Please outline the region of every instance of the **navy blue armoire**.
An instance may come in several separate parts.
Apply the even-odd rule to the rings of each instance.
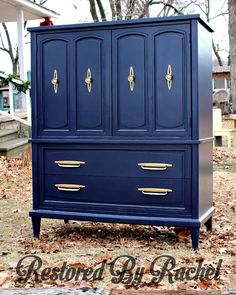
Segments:
[[[94,23],[60,26],[31,28],[32,58],[32,136],[33,158],[33,208],[30,212],[33,225],[34,236],[39,237],[41,218],[53,218],[67,220],[85,220],[118,223],[144,224],[189,227],[192,231],[192,239],[193,249],[198,247],[200,225],[205,224],[210,231],[212,227],[212,216],[214,209],[212,203],[212,100],[211,77],[211,29],[197,14],[188,16]]]

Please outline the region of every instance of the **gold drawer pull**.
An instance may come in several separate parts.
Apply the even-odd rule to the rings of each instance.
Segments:
[[[168,90],[171,90],[173,78],[171,65],[169,64],[167,68],[167,72],[165,77],[167,82]]]
[[[54,163],[58,165],[59,167],[72,168],[78,168],[82,165],[86,163],[82,161],[55,161]]]
[[[85,83],[87,84],[87,89],[89,93],[91,92],[93,79],[92,80],[92,76],[90,68],[88,68],[87,71],[87,75],[85,79]]]
[[[140,169],[147,170],[165,170],[169,167],[172,167],[172,164],[160,163],[138,163],[138,167],[139,166],[142,168]]]
[[[171,189],[157,188],[138,188],[138,192],[139,190],[142,194],[147,195],[165,196],[169,193],[173,191]]]
[[[134,89],[135,79],[133,66],[130,66],[129,77],[128,75],[128,80],[130,84],[130,90],[133,91]]]
[[[86,187],[84,185],[76,184],[55,184],[55,188],[56,186],[58,190],[65,191],[81,191],[79,190]]]
[[[57,94],[58,90],[58,86],[59,82],[57,70],[54,70],[53,79],[51,81],[52,84],[54,89],[54,93]]]

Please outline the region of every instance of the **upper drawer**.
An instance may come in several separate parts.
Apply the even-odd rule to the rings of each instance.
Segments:
[[[43,148],[44,152],[43,153],[44,173],[49,174],[81,175],[108,176],[146,177],[173,178],[190,178],[190,151],[188,148],[184,148],[177,150],[159,150],[155,151],[149,150],[142,151],[132,150],[96,150],[56,149]]]

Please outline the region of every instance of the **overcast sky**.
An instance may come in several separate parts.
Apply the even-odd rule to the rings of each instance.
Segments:
[[[45,4],[46,7],[55,11],[61,15],[57,19],[53,19],[54,25],[60,24],[70,24],[77,23],[93,21],[90,14],[89,0],[48,0]],[[211,22],[211,25],[214,30],[214,40],[220,44],[220,48],[222,48],[221,56],[226,60],[228,55],[227,51],[228,49],[227,24],[227,17],[222,17],[222,16],[215,19]],[[10,59],[7,54],[0,51],[0,69],[8,73],[12,73],[12,68],[11,64]],[[222,6],[228,1],[224,0],[212,0],[213,4],[211,10],[212,8],[212,15],[217,14],[221,11]],[[26,39],[26,67],[29,71],[30,67],[30,45],[29,34]],[[11,36],[14,44],[16,45],[16,23],[9,23],[8,25]],[[38,26],[41,20],[36,21],[30,21],[27,26]],[[151,16],[155,17],[156,15],[155,7],[154,5],[151,11]],[[102,0],[103,5],[108,8],[109,0]],[[191,10],[189,13],[200,13],[200,11]],[[106,13],[110,19],[109,9],[106,9]]]

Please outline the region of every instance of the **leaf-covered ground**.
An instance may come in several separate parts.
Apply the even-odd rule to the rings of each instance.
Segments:
[[[60,220],[42,219],[41,236],[40,241],[32,238],[31,220],[28,216],[28,212],[31,208],[32,193],[31,188],[31,164],[26,165],[20,160],[9,160],[0,157],[0,286],[7,288],[16,287],[63,286],[79,284],[94,286],[107,286],[113,288],[135,288],[132,283],[120,284],[111,281],[113,276],[110,272],[111,262],[120,255],[129,255],[135,258],[138,264],[132,272],[131,276],[138,270],[138,266],[144,267],[144,274],[141,282],[137,288],[147,289],[221,289],[229,287],[235,287],[236,277],[236,228],[235,224],[236,170],[236,150],[219,148],[214,151],[214,202],[216,209],[212,233],[207,232],[204,226],[201,230],[200,250],[194,252],[191,247],[191,240],[187,230],[162,227],[131,225],[110,224],[89,222],[77,222],[71,221],[67,224]],[[31,275],[26,283],[22,283],[15,269],[18,261],[27,254],[37,255],[42,259],[44,267],[61,267],[64,262],[68,262],[69,267],[80,268],[92,267],[97,270],[104,262],[106,272],[102,280],[89,282],[52,280],[42,281],[35,282],[35,276]],[[215,280],[179,281],[169,282],[167,277],[159,283],[152,282],[152,276],[150,272],[150,263],[159,255],[172,255],[176,260],[175,272],[184,267],[194,267],[200,262],[206,266],[216,266],[219,259],[223,259],[219,278]],[[117,266],[121,268],[125,261],[118,261]]]

